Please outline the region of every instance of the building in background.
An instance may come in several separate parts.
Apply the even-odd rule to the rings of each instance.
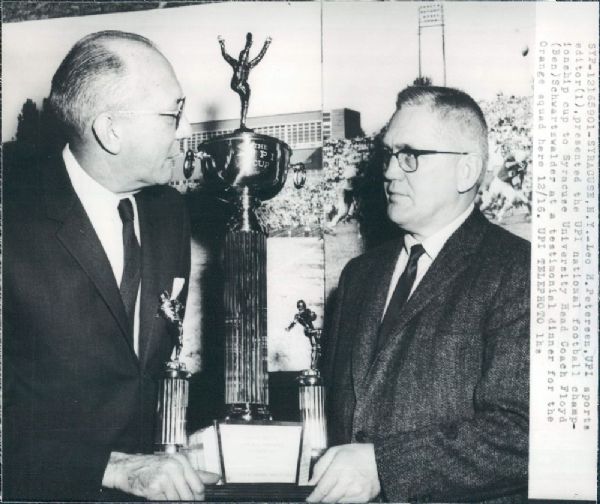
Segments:
[[[351,139],[364,136],[361,126],[361,119],[360,112],[346,108],[336,109],[323,113],[323,140],[334,139]]]

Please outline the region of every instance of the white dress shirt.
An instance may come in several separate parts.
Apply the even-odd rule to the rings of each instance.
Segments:
[[[417,273],[409,297],[415,290],[429,268],[449,238],[466,220],[474,209],[474,205],[472,202],[467,209],[447,225],[421,242],[424,249],[425,253],[421,255],[417,263]],[[407,266],[411,247],[419,243],[413,236],[407,233],[404,238],[404,244],[398,257],[392,277],[389,286],[387,298],[382,318],[386,311],[398,281]]]
[[[141,246],[138,213],[136,203],[133,193],[117,195],[100,184],[95,180],[80,166],[67,145],[62,153],[66,168],[73,187],[86,212],[107,256],[118,286],[120,285],[124,264],[124,256],[122,232],[123,226],[118,210],[118,206],[121,199],[128,198],[132,203],[134,214],[134,227],[136,236]],[[134,318],[134,348],[138,355],[139,339],[139,328],[140,292],[138,288]]]

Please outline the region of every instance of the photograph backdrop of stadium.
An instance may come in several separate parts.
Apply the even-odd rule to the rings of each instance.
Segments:
[[[296,370],[307,366],[308,343],[300,330],[288,335],[282,332],[295,313],[295,298],[302,299],[319,314],[318,324],[324,324],[326,302],[335,287],[341,267],[348,259],[393,233],[381,211],[381,195],[377,184],[376,137],[393,111],[396,93],[419,77],[440,85],[439,65],[445,63],[446,84],[465,89],[481,102],[490,126],[491,159],[481,200],[488,216],[524,236],[528,235],[530,185],[529,170],[531,147],[531,65],[524,49],[531,44],[536,14],[531,4],[444,5],[444,45],[426,40],[426,34],[441,34],[439,27],[429,25],[418,43],[419,5],[408,3],[274,3],[224,3],[5,24],[3,42],[3,139],[6,155],[18,141],[25,122],[41,117],[51,77],[60,60],[74,41],[87,33],[102,29],[119,29],[141,33],[156,42],[173,64],[187,97],[186,113],[194,134],[181,142],[181,159],[175,160],[173,185],[187,196],[194,221],[194,269],[186,327],[185,355],[193,372],[203,369],[207,335],[214,333],[211,293],[216,292],[214,273],[218,260],[218,237],[224,226],[218,202],[209,204],[198,164],[189,180],[182,175],[183,153],[205,140],[233,131],[239,122],[239,100],[229,86],[232,71],[221,56],[216,38],[222,35],[231,54],[240,49],[246,32],[253,32],[255,43],[250,54],[256,54],[267,35],[274,39],[263,60],[250,74],[251,95],[248,126],[289,143],[294,152],[288,181],[279,196],[263,204],[260,215],[270,231],[270,265],[287,265],[288,270],[275,273],[269,278],[269,295],[286,303],[273,303],[269,313],[269,339],[281,341],[272,345],[271,369]],[[294,168],[302,164],[306,181],[302,188],[294,187]]]

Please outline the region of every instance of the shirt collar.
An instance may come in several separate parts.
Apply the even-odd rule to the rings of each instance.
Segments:
[[[461,214],[443,228],[438,231],[421,242],[426,254],[433,261],[437,256],[449,238],[466,220],[472,212],[474,208],[474,203],[471,203]],[[411,247],[419,242],[411,235],[407,233],[404,238],[404,248],[409,255]]]

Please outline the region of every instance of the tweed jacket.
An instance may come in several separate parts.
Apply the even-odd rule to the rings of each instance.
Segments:
[[[526,493],[528,454],[529,287],[530,244],[489,222],[478,210],[474,211],[449,239],[405,305],[400,308],[392,306],[394,322],[378,348],[377,337],[391,277],[403,241],[387,244],[350,261],[343,270],[339,283],[336,307],[326,349],[324,373],[329,390],[328,416],[333,444],[368,442],[374,445],[383,498],[392,501],[477,501]]]
[[[147,188],[136,195],[139,219],[142,255],[139,358],[135,353],[127,333],[127,318],[112,269],[93,227],[71,185],[62,158],[57,157],[25,181],[5,184],[3,295],[3,359],[4,499],[77,500],[107,498],[107,493],[100,493],[103,474],[111,451],[134,453],[153,451],[158,376],[171,353],[174,342],[165,320],[156,316],[161,292],[171,289],[174,277],[188,278],[190,266],[189,221],[182,200],[176,191],[167,187]]]

